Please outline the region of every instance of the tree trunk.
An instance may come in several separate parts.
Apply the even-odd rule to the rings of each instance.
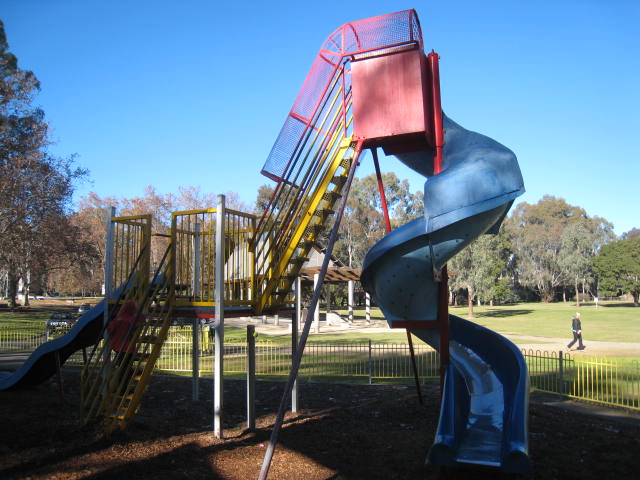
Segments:
[[[473,313],[474,304],[473,300],[474,296],[474,292],[473,288],[468,287],[468,317],[470,318],[474,318],[474,311]]]
[[[30,304],[29,300],[30,286],[30,282],[31,280],[29,271],[28,270],[24,279],[23,277],[23,299],[24,297],[23,304],[25,306],[29,306]]]
[[[580,307],[580,296],[578,279],[576,277],[574,287],[575,287],[576,305],[578,307]]]
[[[13,273],[11,269],[9,269],[7,274],[8,290],[8,299],[9,307],[13,309],[17,307],[16,297],[17,293],[17,289],[18,279]]]

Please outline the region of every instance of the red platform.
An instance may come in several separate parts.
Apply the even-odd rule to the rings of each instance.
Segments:
[[[430,82],[427,58],[416,45],[402,50],[375,56],[356,58],[351,65],[353,97],[354,127],[354,140],[365,140],[365,148],[381,146],[387,154],[403,153],[433,148],[430,140],[433,136],[430,99]]]

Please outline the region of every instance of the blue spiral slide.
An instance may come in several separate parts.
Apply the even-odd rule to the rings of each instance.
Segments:
[[[372,247],[365,257],[361,279],[363,286],[373,297],[392,327],[395,322],[412,322],[411,332],[436,349],[440,349],[440,334],[438,328],[420,328],[420,322],[437,320],[438,286],[436,275],[449,259],[482,234],[496,233],[514,200],[525,191],[516,157],[508,148],[485,136],[465,129],[443,115],[445,141],[442,172],[433,176],[433,151],[425,151],[396,155],[402,162],[427,178],[424,189],[425,215],[393,231]],[[530,471],[527,434],[528,396],[528,372],[523,356],[515,345],[499,334],[450,314],[449,341],[450,363],[446,366],[439,423],[434,443],[427,456],[427,461],[434,465],[449,467],[476,465],[513,473],[526,473]]]
[[[105,302],[103,300],[81,316],[68,333],[56,339],[44,343],[37,347],[21,367],[14,372],[0,372],[0,390],[18,389],[36,385],[46,380],[56,373],[57,363],[61,365],[76,351],[93,345],[101,338],[103,323]]]

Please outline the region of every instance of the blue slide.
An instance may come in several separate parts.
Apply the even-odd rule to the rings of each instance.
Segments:
[[[424,190],[425,215],[393,231],[372,247],[365,257],[361,278],[362,285],[373,297],[392,327],[395,322],[413,321],[411,332],[436,349],[440,349],[439,329],[420,327],[419,322],[437,320],[438,286],[436,275],[449,259],[482,234],[496,233],[515,198],[525,191],[516,157],[510,150],[490,138],[463,128],[443,115],[445,134],[442,172],[433,176],[433,152],[425,151],[396,155],[401,161],[427,178]],[[504,337],[483,327],[451,315],[449,338],[450,363],[446,368],[439,424],[434,443],[426,457],[430,464],[449,467],[470,464],[492,467],[511,473],[526,473],[530,471],[527,434],[528,396],[528,375],[526,363],[519,349]]]
[[[102,332],[105,300],[101,300],[97,305],[81,316],[69,332],[61,337],[44,343],[36,348],[24,364],[16,372],[0,372],[0,390],[17,389],[36,385],[46,380],[56,373],[56,366],[58,361],[62,364],[75,352],[83,348],[94,345],[101,337]],[[59,360],[55,359],[58,354]]]

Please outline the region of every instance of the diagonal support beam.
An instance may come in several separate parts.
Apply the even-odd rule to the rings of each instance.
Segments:
[[[321,289],[328,267],[334,245],[338,235],[338,231],[347,202],[348,195],[362,149],[363,142],[358,140],[353,160],[345,186],[344,194],[330,235],[317,285],[314,292],[295,355],[292,360],[292,366],[279,408],[277,416],[258,479],[266,480],[275,449],[290,395],[299,370],[307,339],[310,332],[311,322],[320,297]]]

